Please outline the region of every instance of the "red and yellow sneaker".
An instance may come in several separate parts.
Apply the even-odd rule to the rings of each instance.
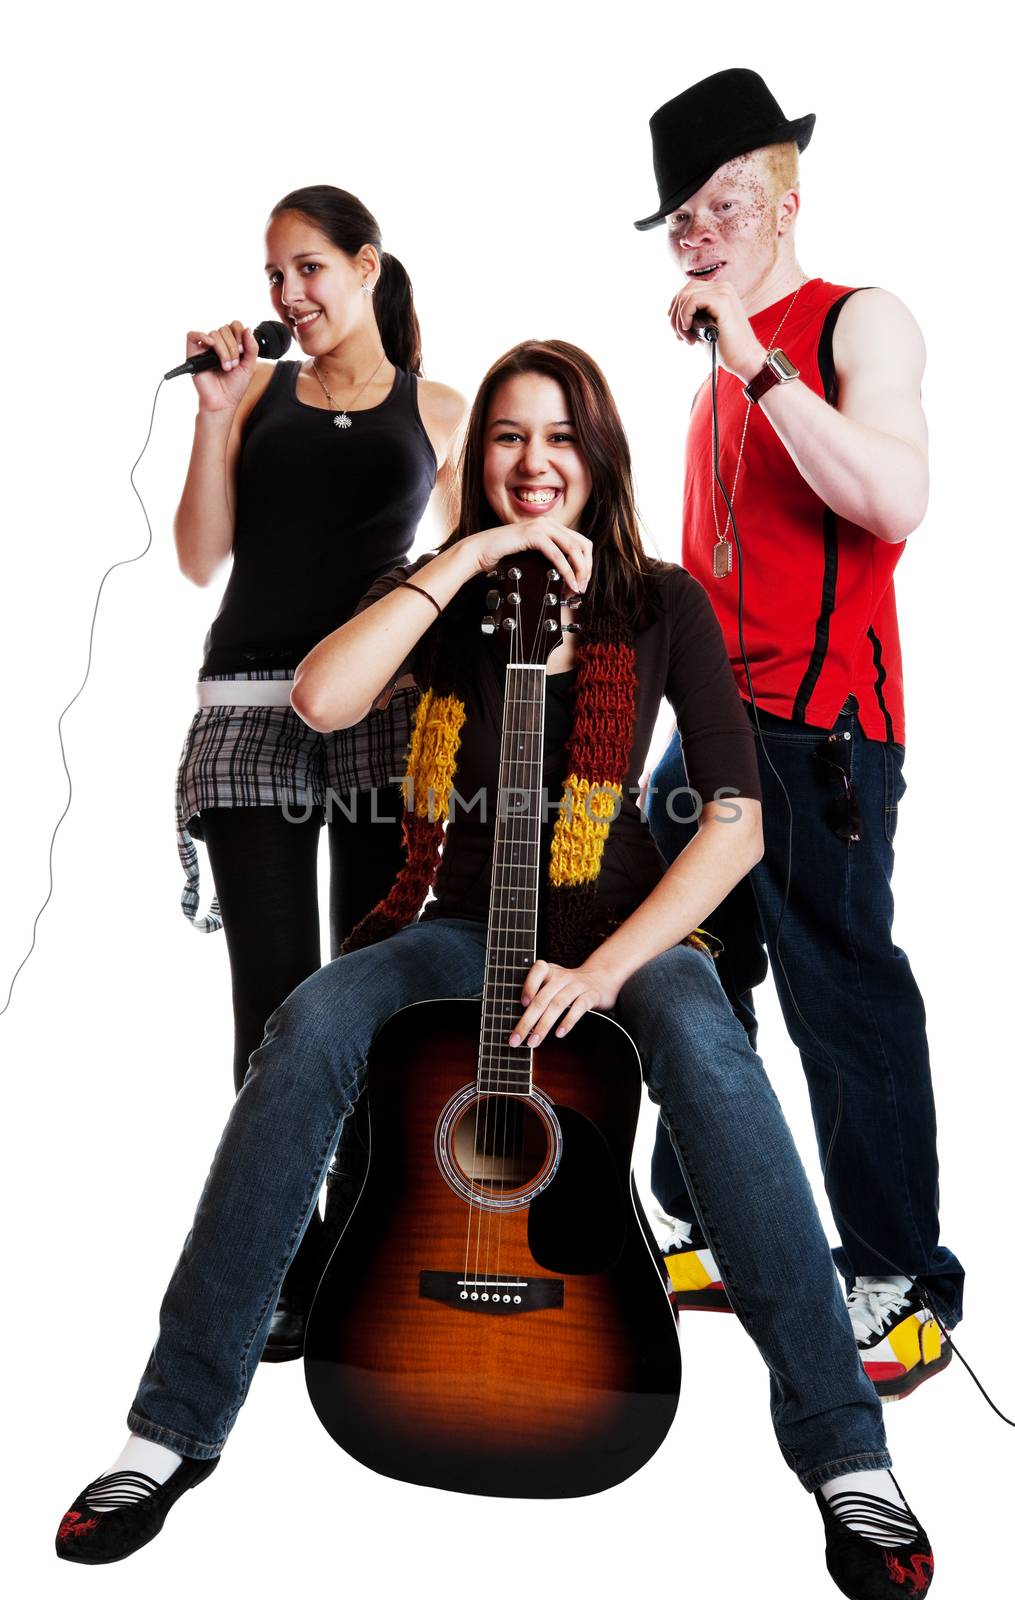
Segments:
[[[913,1285],[910,1279],[903,1277],[859,1277],[847,1297],[847,1305],[864,1369],[883,1401],[902,1399],[949,1364],[952,1351],[933,1312],[909,1298]]]
[[[669,1282],[668,1290],[671,1301],[678,1309],[691,1309],[724,1312],[732,1312],[717,1265],[696,1223],[670,1217],[658,1210],[655,1215],[663,1230],[660,1239],[660,1247]]]

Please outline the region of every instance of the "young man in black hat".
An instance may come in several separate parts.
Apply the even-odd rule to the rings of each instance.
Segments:
[[[713,477],[711,385],[698,392],[687,436],[683,564],[704,584],[717,611],[745,703],[754,697],[768,759],[762,759],[766,857],[708,923],[725,943],[719,969],[730,1001],[754,1042],[752,987],[766,976],[768,947],[785,1022],[803,1060],[831,1205],[843,1248],[837,1251],[862,1363],[883,1398],[900,1398],[947,1364],[952,1350],[941,1334],[961,1317],[963,1268],[938,1241],[936,1128],[923,1003],[906,957],[893,943],[890,879],[898,803],[903,792],[904,709],[893,573],[906,539],[923,519],[927,500],[926,426],[919,399],[925,352],[919,329],[903,304],[882,289],[855,290],[806,276],[797,259],[793,234],[799,205],[797,157],[810,141],[815,117],[788,120],[758,74],[737,68],[710,76],[661,107],[650,120],[660,205],[635,227],[666,226],[671,250],[686,281],[669,308],[679,340],[695,345],[702,316],[717,328],[720,470],[732,503],[732,516]],[[713,1310],[730,1309],[664,1130],[659,1127],[652,1186],[668,1222],[667,1263],[677,1304]],[[659,845],[672,860],[693,832],[668,799],[685,781],[678,734],[651,779],[649,814]]]

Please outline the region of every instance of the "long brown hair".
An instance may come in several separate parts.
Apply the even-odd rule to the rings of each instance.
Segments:
[[[421,338],[410,279],[400,261],[382,248],[381,233],[377,221],[362,202],[349,192],[330,185],[311,185],[292,191],[272,208],[270,220],[287,211],[299,212],[316,226],[336,248],[353,258],[364,244],[370,243],[378,252],[381,268],[374,295],[374,310],[385,355],[393,365],[418,375],[422,373]]]
[[[561,340],[531,341],[519,343],[494,363],[481,382],[470,415],[461,458],[459,520],[444,548],[461,538],[495,525],[499,519],[487,502],[483,486],[486,425],[491,401],[498,385],[515,376],[534,373],[555,381],[563,390],[580,451],[590,472],[592,487],[578,527],[594,543],[593,574],[584,603],[601,615],[611,614],[637,626],[644,623],[656,576],[670,567],[648,554],[643,547],[634,495],[629,444],[606,378],[594,360],[577,346]]]

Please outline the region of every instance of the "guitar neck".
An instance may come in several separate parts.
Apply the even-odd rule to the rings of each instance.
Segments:
[[[521,1012],[521,985],[535,960],[539,888],[539,857],[542,810],[542,768],[546,665],[508,665],[507,669],[491,881],[486,961],[477,1085],[480,1092],[532,1092],[532,1050],[526,1047],[510,1048],[506,1040]]]

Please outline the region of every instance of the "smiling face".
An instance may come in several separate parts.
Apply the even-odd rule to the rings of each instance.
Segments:
[[[483,488],[490,509],[505,524],[547,515],[575,529],[593,487],[590,472],[580,450],[564,390],[554,379],[533,372],[513,375],[497,385],[491,394],[484,437]]]
[[[353,258],[334,245],[325,234],[299,212],[285,210],[273,218],[266,233],[266,271],[275,314],[291,328],[305,353],[312,358],[333,350],[373,316],[370,297],[362,292],[364,282],[373,283],[378,275],[377,257],[371,246],[366,246]]]
[[[712,282],[718,280],[730,282],[744,301],[757,294],[776,270],[783,247],[792,248],[791,228],[799,205],[798,190],[785,182],[787,167],[779,158],[782,148],[756,150],[735,158],[716,171],[705,185],[666,218],[670,248],[681,270],[691,281]]]

